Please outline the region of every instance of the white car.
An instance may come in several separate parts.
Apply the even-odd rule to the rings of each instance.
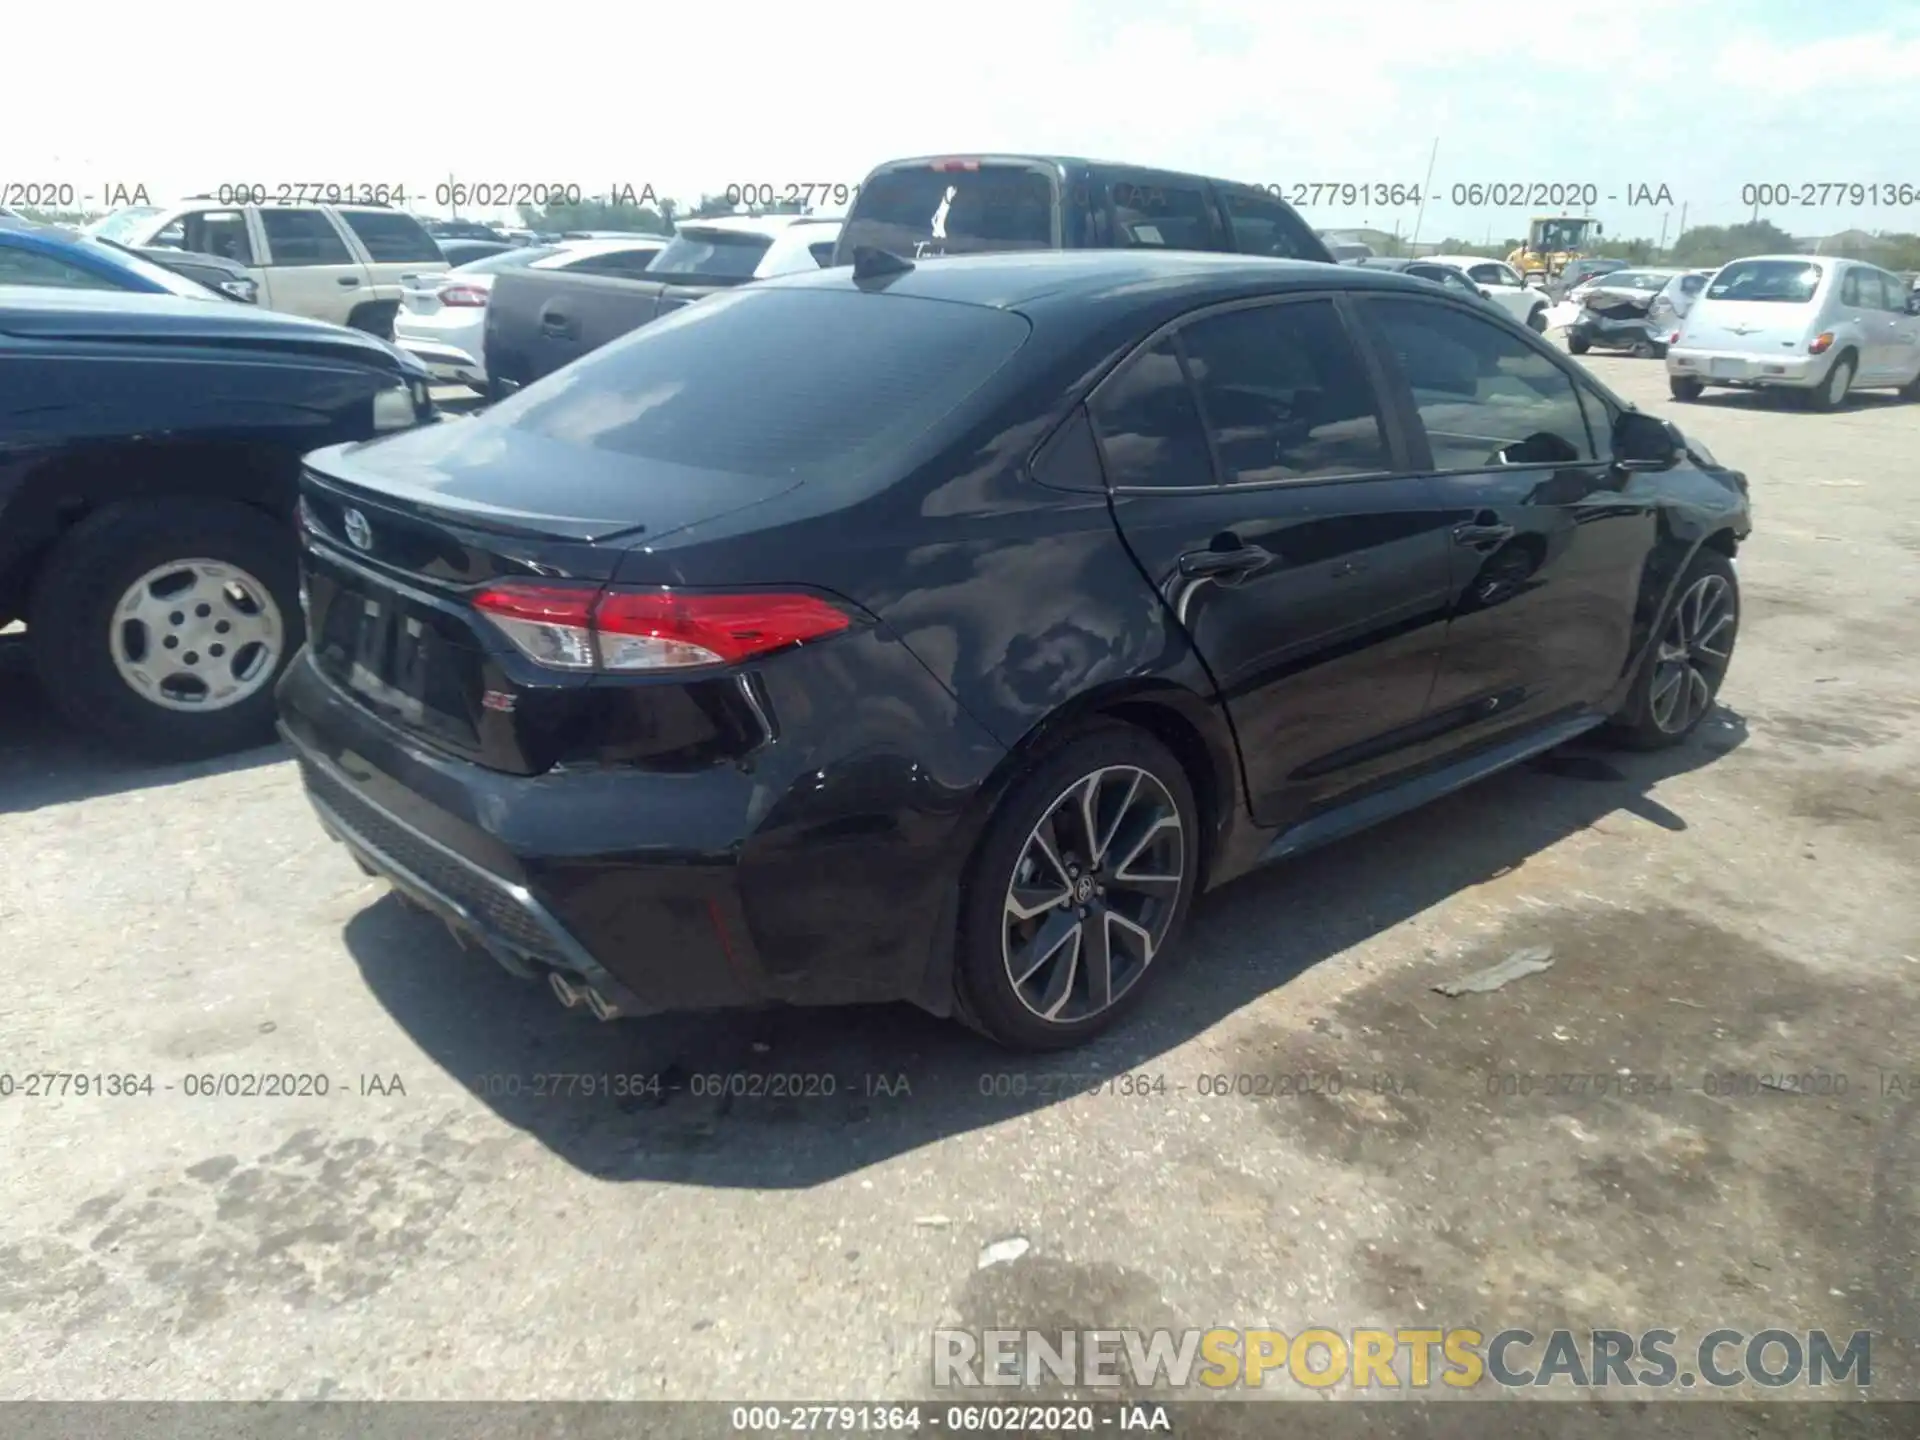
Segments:
[[[691,219],[677,224],[675,237],[657,271],[702,278],[760,279],[830,266],[844,217],[768,215]]]
[[[1539,288],[1526,285],[1519,271],[1502,261],[1468,255],[1438,254],[1420,257],[1426,261],[1455,267],[1465,273],[1481,291],[1482,295],[1493,301],[1517,321],[1540,334],[1546,330],[1550,300]]]
[[[514,267],[644,278],[647,267],[671,238],[634,235],[610,239],[586,239],[515,249],[458,266],[440,275],[417,280],[406,286],[394,325],[394,343],[426,364],[437,380],[485,389],[484,344],[487,300],[496,272]]]
[[[446,259],[420,221],[405,211],[378,205],[221,204],[203,197],[126,219],[120,211],[94,224],[96,230],[131,248],[159,247],[215,255],[244,265],[258,285],[260,307],[354,327],[387,338],[407,281],[447,271]]]
[[[1903,399],[1920,401],[1920,302],[1895,275],[1864,262],[1809,255],[1769,255],[1737,259],[1717,270],[1685,316],[1666,356],[1671,394],[1680,401],[1697,400],[1707,386],[1798,391],[1818,410],[1835,410],[1855,388],[1897,387]]]

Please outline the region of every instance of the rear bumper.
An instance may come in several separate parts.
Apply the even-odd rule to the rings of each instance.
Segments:
[[[479,358],[458,345],[406,333],[404,317],[396,321],[394,344],[421,361],[437,380],[484,386],[486,379],[484,367]]]
[[[1676,346],[1669,348],[1666,359],[1668,373],[1675,378],[1691,378],[1713,386],[1812,388],[1824,381],[1835,354],[1834,350],[1822,355],[1767,355]]]
[[[1672,331],[1669,327],[1657,329],[1648,318],[1614,319],[1584,313],[1568,327],[1568,337],[1585,340],[1588,344],[1605,348],[1628,348],[1642,344],[1663,345]]]
[[[424,751],[336,692],[302,653],[280,683],[281,733],[297,755],[306,792],[324,828],[361,863],[515,974],[533,978],[550,971],[590,984],[627,1014],[741,1006],[783,997],[759,964],[740,905],[737,868],[727,846],[663,844],[658,807],[641,793],[658,777],[600,772],[519,777]],[[716,793],[712,813],[727,813],[726,797]]]

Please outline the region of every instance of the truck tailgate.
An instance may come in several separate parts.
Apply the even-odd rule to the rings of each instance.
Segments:
[[[538,380],[591,351],[667,313],[729,286],[676,284],[593,274],[558,272],[525,268],[502,270],[495,276],[489,300],[485,336],[488,375],[495,398]]]

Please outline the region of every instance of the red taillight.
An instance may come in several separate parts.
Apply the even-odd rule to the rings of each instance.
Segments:
[[[977,159],[943,159],[932,162],[929,168],[935,171],[943,172],[952,171],[979,171],[981,162]]]
[[[474,606],[532,660],[552,668],[632,673],[732,664],[849,629],[849,614],[814,596],[791,593],[710,593],[661,590],[600,592],[582,587],[513,583],[486,588],[473,599]]]
[[[437,294],[442,305],[454,307],[483,307],[487,305],[489,293],[485,288],[462,284],[445,286]]]
[[[1823,354],[1833,344],[1835,337],[1832,332],[1822,332],[1809,343],[1809,353],[1815,355]]]

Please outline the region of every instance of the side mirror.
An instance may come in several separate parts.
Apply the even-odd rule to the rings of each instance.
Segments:
[[[1478,290],[1479,295],[1484,298],[1492,299],[1492,293],[1491,289],[1485,286],[1481,286]]]
[[[1906,312],[1910,315],[1920,315],[1920,291],[1908,295],[1906,303]]]
[[[1685,449],[1684,437],[1672,423],[1639,411],[1624,411],[1614,426],[1613,441],[1616,464],[1622,469],[1630,471],[1663,471],[1675,467]]]

